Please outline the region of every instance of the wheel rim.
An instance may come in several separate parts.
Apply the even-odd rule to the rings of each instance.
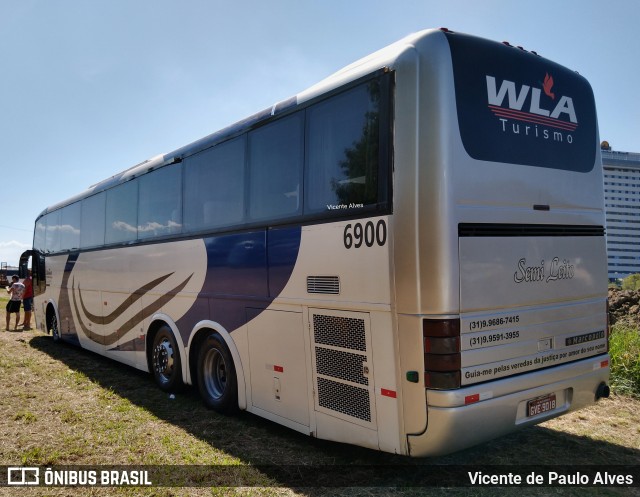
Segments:
[[[54,340],[58,340],[60,337],[57,320],[57,318],[54,313],[51,318],[50,327],[51,332]]]
[[[208,394],[215,399],[219,399],[223,396],[226,389],[227,381],[227,365],[220,351],[213,349],[206,354],[203,364],[203,377],[204,385]]]
[[[171,342],[165,337],[161,342],[156,345],[153,352],[153,366],[155,371],[163,382],[168,382],[173,374],[174,368],[174,351]]]

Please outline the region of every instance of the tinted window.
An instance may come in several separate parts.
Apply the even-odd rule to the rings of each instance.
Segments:
[[[379,142],[379,114],[380,86],[378,80],[367,83],[313,106],[308,110],[307,133],[307,149],[308,157],[305,188],[306,196],[305,212],[327,212],[358,208],[377,203],[378,198]]]
[[[47,253],[56,252],[60,251],[60,210],[51,213],[46,216],[46,240],[45,244]]]
[[[184,163],[185,171],[185,223],[188,231],[193,231],[231,225],[242,221],[244,217],[244,173],[245,139],[242,137],[213,147],[188,158]]]
[[[80,202],[78,202],[65,207],[61,210],[60,233],[60,250],[67,250],[78,249],[80,246],[80,220],[81,206]]]
[[[106,195],[104,192],[82,200],[81,229],[81,235],[80,244],[81,248],[93,247],[103,245],[105,238],[105,201]]]
[[[182,225],[181,169],[180,164],[162,168],[140,177],[139,190],[138,235],[139,239],[181,233]]]
[[[254,219],[279,218],[294,215],[301,212],[301,176],[303,153],[302,115],[298,113],[253,131],[249,134],[250,192],[250,217]]]
[[[137,238],[137,181],[131,181],[107,191],[106,210],[105,243],[115,243],[132,241]]]
[[[457,114],[461,137],[466,151],[473,159],[584,172],[591,171],[594,166],[597,143],[595,105],[591,87],[583,77],[557,64],[536,55],[497,43],[465,35],[451,34],[446,36],[451,48],[455,86]]]
[[[34,250],[44,251],[46,248],[46,216],[44,216],[37,220],[35,228],[34,239]]]

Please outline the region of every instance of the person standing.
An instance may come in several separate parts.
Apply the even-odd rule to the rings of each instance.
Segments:
[[[7,292],[12,296],[6,306],[6,331],[9,331],[10,327],[10,316],[12,313],[16,313],[15,330],[17,330],[20,318],[20,311],[21,303],[25,288],[23,284],[19,280],[18,276],[14,275],[12,278],[12,285],[7,288]]]
[[[32,314],[33,302],[33,291],[31,270],[29,270],[27,276],[23,281],[24,287],[25,287],[23,297],[23,304],[25,315],[23,325],[23,330],[31,330],[30,323]]]

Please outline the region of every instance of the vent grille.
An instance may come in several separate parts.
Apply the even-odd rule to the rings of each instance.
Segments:
[[[311,321],[313,326],[314,374],[317,395],[316,400],[316,409],[346,421],[370,427],[375,421],[373,381],[369,381],[373,373],[370,369],[371,359],[368,324],[369,315],[361,312],[349,312],[333,310],[324,310],[320,313],[311,312]]]
[[[332,294],[336,295],[340,293],[340,282],[338,276],[307,276],[307,292],[314,294]]]
[[[318,401],[320,406],[330,410],[339,412],[343,414],[369,422],[371,421],[371,410],[368,390],[323,378],[318,377]]]
[[[324,348],[320,347],[316,347],[316,365],[317,373],[320,374],[364,385],[368,385],[368,379],[363,374],[365,364],[367,359],[365,355],[356,354],[342,351]]]
[[[314,330],[314,339],[316,344],[322,344],[351,350],[366,351],[366,337],[364,320],[360,319],[323,315],[313,314]]]

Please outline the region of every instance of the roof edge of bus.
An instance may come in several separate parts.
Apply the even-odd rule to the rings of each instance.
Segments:
[[[413,45],[415,41],[428,35],[441,32],[441,30],[433,28],[419,31],[409,35],[366,56],[353,62],[293,96],[277,102],[270,107],[258,112],[175,150],[165,155],[165,165],[180,160],[185,157],[217,143],[228,139],[250,128],[255,124],[286,111],[295,106],[306,102],[321,94],[332,90],[382,68],[387,63],[393,60],[409,46]]]
[[[110,177],[91,185],[83,191],[71,197],[50,206],[46,208],[38,215],[37,219],[48,213],[68,205],[105,190],[114,185],[125,182],[134,177],[138,176],[141,172],[163,165],[165,154],[160,154],[143,161]]]
[[[297,94],[298,102],[301,103],[311,100],[319,95],[337,88],[341,86],[392,64],[405,50],[414,46],[416,42],[428,36],[432,36],[437,33],[441,33],[441,29],[431,28],[415,32],[404,37],[388,45],[345,66],[308,88]]]

